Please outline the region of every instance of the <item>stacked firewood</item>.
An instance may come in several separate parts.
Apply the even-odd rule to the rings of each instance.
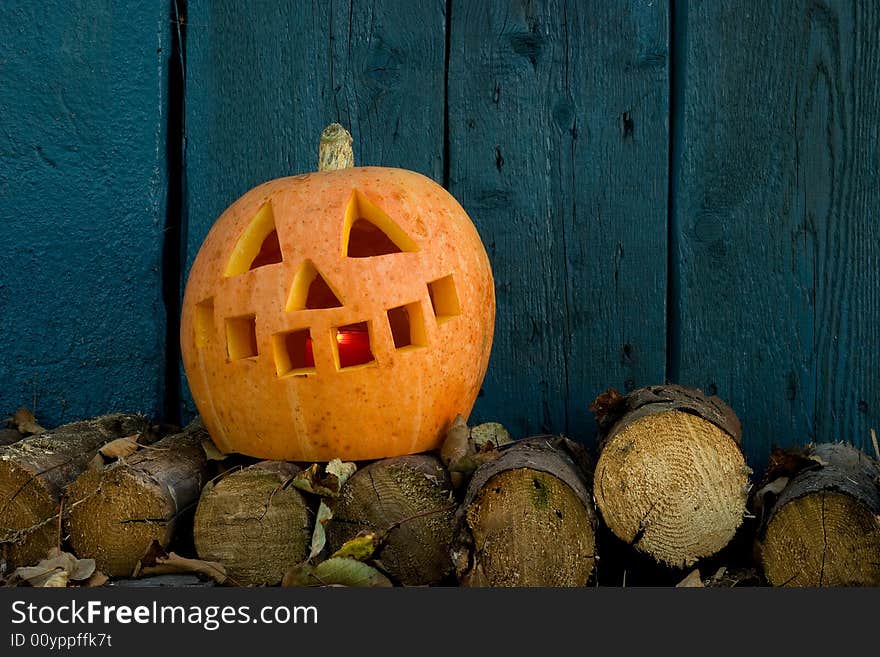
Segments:
[[[210,581],[227,585],[474,586],[568,586],[678,583],[684,586],[730,586],[752,584],[823,586],[880,584],[880,464],[865,454],[845,444],[818,444],[795,450],[773,450],[768,470],[755,487],[741,447],[742,431],[736,415],[722,400],[692,388],[666,385],[643,388],[624,396],[610,389],[591,404],[600,433],[596,453],[563,436],[543,435],[513,440],[500,424],[469,426],[458,417],[438,451],[361,463],[287,463],[220,454],[199,420],[182,429],[153,425],[139,415],[109,415],[45,430],[23,409],[0,432],[0,580],[12,584],[49,585],[118,583],[189,572],[187,583]]]

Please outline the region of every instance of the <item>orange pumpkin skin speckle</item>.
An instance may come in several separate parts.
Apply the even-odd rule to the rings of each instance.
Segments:
[[[414,172],[388,168],[358,167],[273,180],[249,191],[221,215],[202,244],[187,280],[181,322],[181,352],[190,390],[209,432],[220,449],[261,458],[297,461],[366,460],[420,452],[437,448],[456,414],[469,416],[487,368],[493,338],[495,305],[493,280],[488,259],[475,227],[457,201],[438,184]],[[376,234],[397,252],[370,256]]]

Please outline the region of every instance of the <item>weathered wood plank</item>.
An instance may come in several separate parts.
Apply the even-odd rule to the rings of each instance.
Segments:
[[[700,386],[727,399],[743,419],[745,449],[753,463],[763,468],[770,446],[845,439],[870,450],[869,429],[880,427],[880,380],[876,368],[880,347],[880,285],[880,258],[878,122],[880,103],[880,7],[872,0],[821,3],[791,2],[754,3],[743,0],[724,3],[678,3],[677,32],[684,52],[679,137],[676,143],[675,210],[680,288],[680,362],[673,364],[673,374],[681,381]]]
[[[46,427],[115,410],[158,412],[162,404],[165,362],[161,262],[167,183],[165,152],[167,67],[170,31],[168,2],[47,2],[6,2],[0,3],[0,248],[0,308],[4,317],[0,349],[0,419],[26,404]]]
[[[442,181],[443,161],[445,17],[443,0],[414,3],[397,0],[272,3],[255,8],[250,4],[224,0],[191,5],[188,30],[187,147],[188,204],[187,271],[214,219],[244,192],[265,180],[316,170],[318,137],[322,128],[334,120],[342,123],[353,133],[356,163],[408,168]],[[195,410],[185,392],[186,416]]]
[[[450,189],[473,218],[489,251],[496,281],[497,321],[492,360],[474,418],[504,421],[516,436],[563,430],[581,439],[595,432],[587,407],[594,396],[611,384],[623,389],[663,381],[665,370],[666,243],[667,215],[668,8],[662,3],[618,2],[525,2],[472,3],[452,2],[449,82]]]

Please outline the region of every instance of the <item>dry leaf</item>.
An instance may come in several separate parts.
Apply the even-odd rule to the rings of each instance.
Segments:
[[[351,462],[344,462],[337,458],[332,460],[326,465],[325,470],[328,475],[332,475],[336,477],[338,486],[337,491],[341,489],[349,478],[356,472],[357,468],[356,464]]]
[[[774,447],[771,452],[768,468],[758,488],[762,488],[768,483],[780,477],[787,477],[792,478],[804,469],[819,467],[820,464],[809,456],[808,448],[794,447],[785,449]]]
[[[721,566],[712,577],[710,581],[710,586],[718,586],[723,579],[728,569],[724,566]]]
[[[315,566],[313,576],[325,585],[338,585],[350,587],[391,587],[392,584],[389,579],[375,568],[362,562],[348,558],[331,558]]]
[[[88,579],[85,583],[85,586],[91,588],[101,587],[109,581],[109,577],[102,572],[96,570]]]
[[[89,470],[99,472],[103,470],[106,464],[104,457],[100,453],[96,453],[92,459],[88,462],[87,469]]]
[[[345,542],[336,552],[331,555],[331,558],[338,558],[347,557],[355,559],[359,561],[364,561],[371,558],[381,543],[381,539],[380,535],[374,532],[365,531],[360,533],[353,538]]]
[[[23,434],[39,434],[43,433],[47,430],[38,424],[34,415],[29,409],[22,407],[12,415],[12,424]]]
[[[622,395],[614,388],[610,388],[597,396],[590,405],[589,409],[594,415],[597,423],[602,431],[607,429],[626,411],[626,397]]]
[[[137,451],[141,447],[137,441],[139,436],[136,434],[131,436],[123,437],[113,440],[107,443],[99,449],[99,453],[104,457],[110,459],[117,459],[126,457]]]
[[[78,559],[73,555],[53,547],[49,551],[46,559],[42,560],[35,566],[17,568],[10,577],[11,582],[21,582],[35,587],[52,586],[66,586],[67,580],[87,580],[95,571],[95,559]],[[64,584],[57,584],[61,579],[55,576],[64,573]],[[47,584],[50,580],[55,582],[51,585]]]
[[[49,588],[64,588],[68,585],[69,576],[66,571],[57,571],[50,576],[42,585],[42,587]]]
[[[512,438],[507,430],[502,424],[495,422],[487,422],[475,426],[470,431],[470,437],[476,451],[488,451],[513,442]]]
[[[146,552],[137,565],[133,574],[134,578],[147,576],[178,573],[196,573],[204,575],[212,579],[219,584],[223,584],[227,579],[225,567],[220,563],[182,557],[173,552],[166,553],[160,544],[154,540],[148,548]]]
[[[390,580],[375,568],[364,563],[350,558],[331,558],[315,566],[306,563],[297,565],[286,572],[282,582],[282,587],[311,586],[383,587],[392,587]]]
[[[341,487],[356,470],[356,465],[352,463],[343,463],[340,459],[335,459],[326,465],[324,475],[321,474],[319,464],[313,464],[308,468],[299,472],[291,483],[294,487],[305,492],[325,497],[337,498]]]
[[[700,569],[695,569],[676,585],[676,588],[700,588],[704,587],[699,570]]]
[[[447,433],[440,450],[440,457],[442,462],[449,468],[452,464],[457,463],[467,457],[471,451],[470,436],[470,431],[465,420],[461,415],[457,415]]]
[[[328,506],[321,500],[317,513],[315,525],[311,542],[310,553],[306,561],[311,561],[323,550],[326,543],[326,536],[324,526],[326,522],[332,518],[332,512]]]
[[[319,585],[322,583],[314,577],[314,568],[311,564],[304,562],[291,568],[284,574],[281,584],[282,587],[294,587]]]
[[[214,442],[209,438],[202,440],[201,445],[205,453],[207,460],[212,461],[221,461],[227,458],[229,455],[221,452]]]

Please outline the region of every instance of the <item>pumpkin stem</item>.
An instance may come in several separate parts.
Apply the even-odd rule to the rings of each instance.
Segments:
[[[354,158],[352,144],[353,140],[351,134],[341,125],[333,122],[322,131],[319,145],[318,166],[318,171],[330,171],[354,167]]]

